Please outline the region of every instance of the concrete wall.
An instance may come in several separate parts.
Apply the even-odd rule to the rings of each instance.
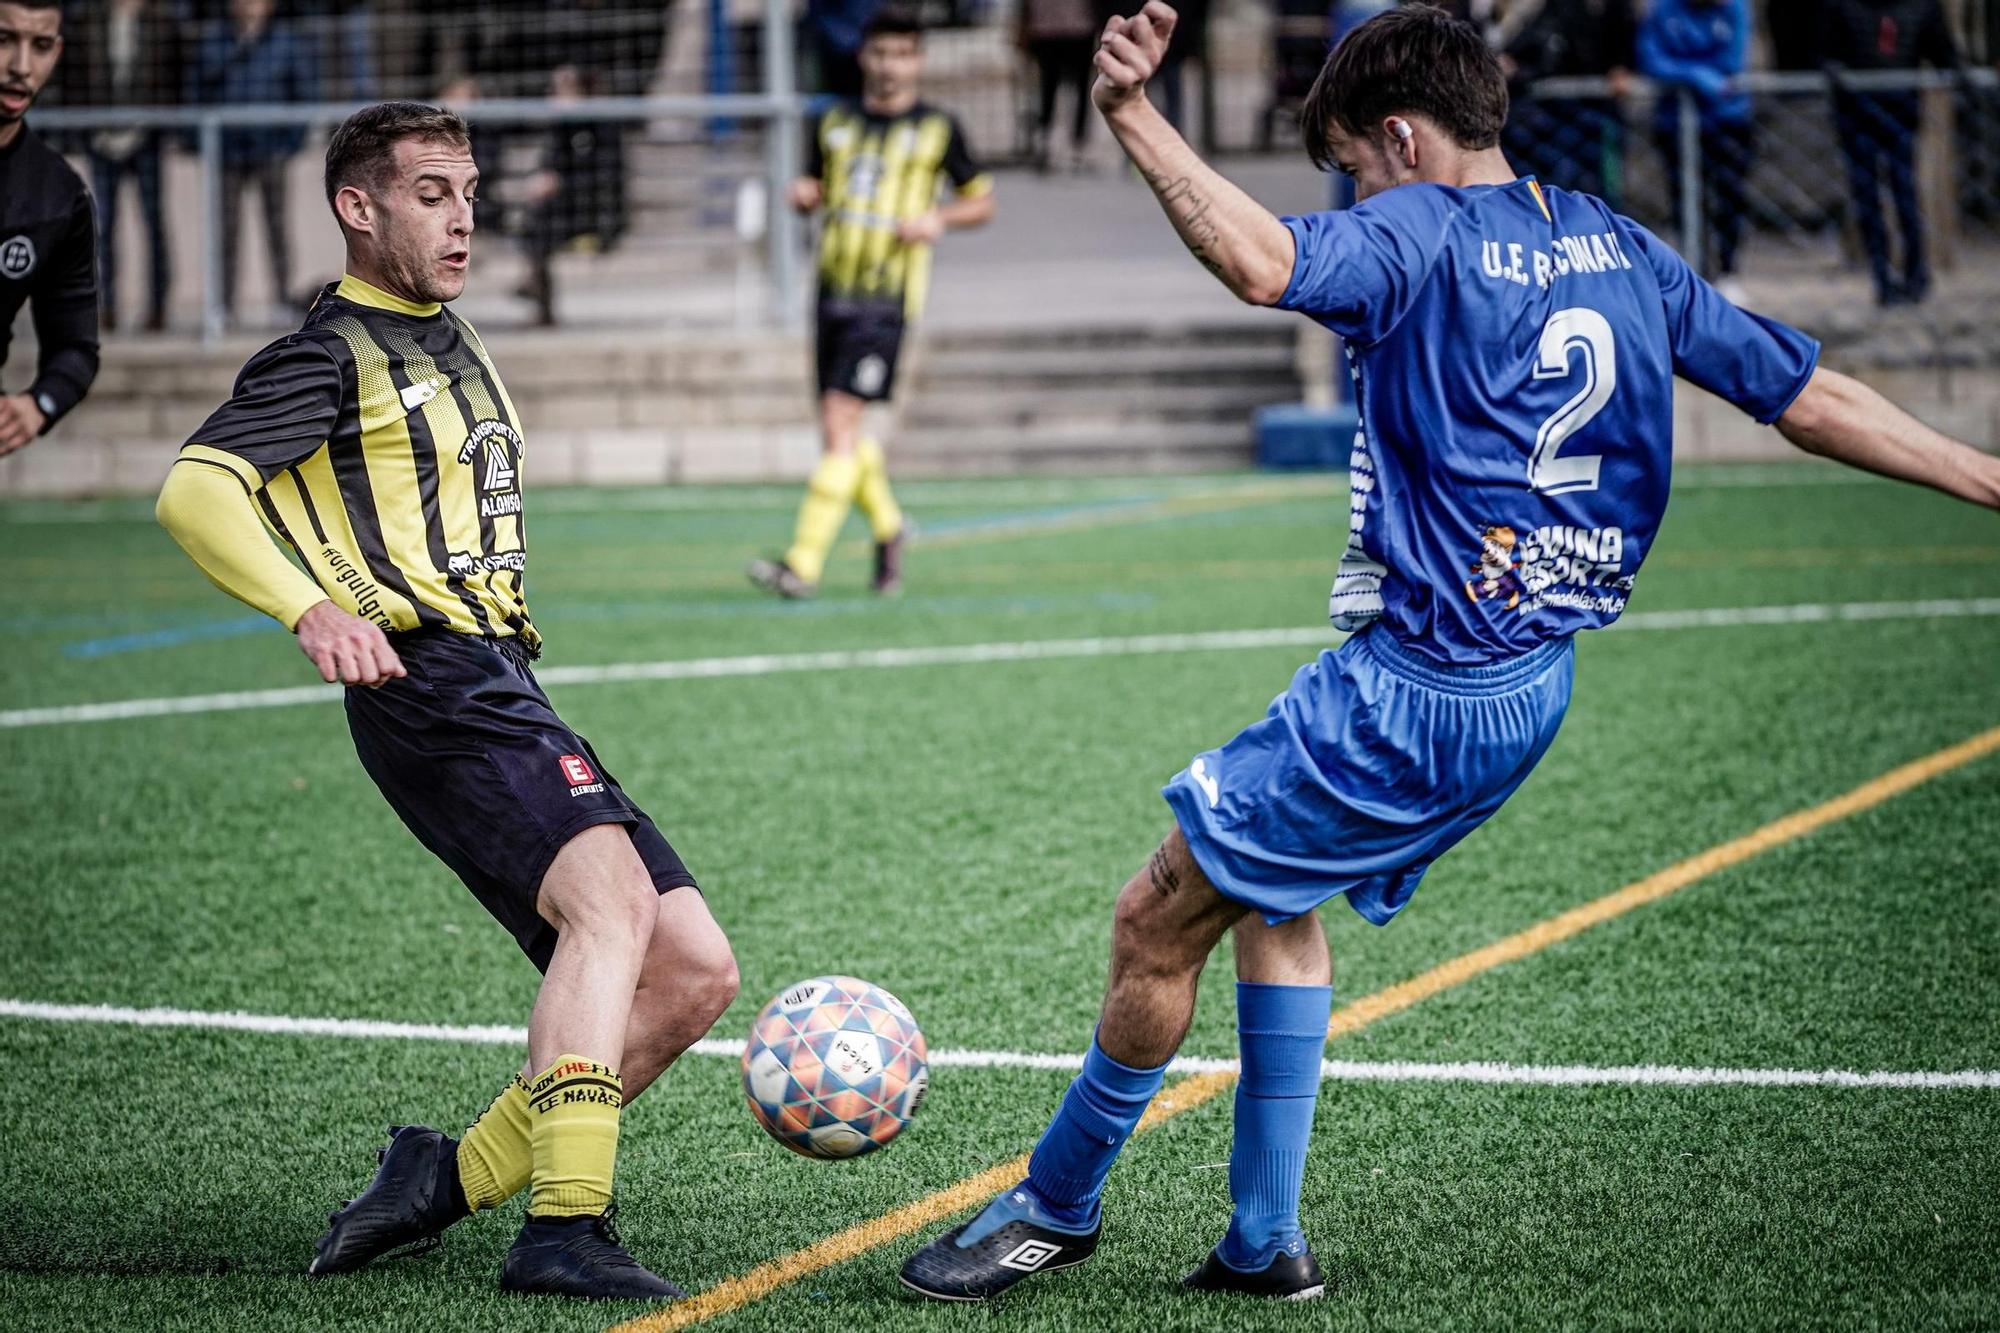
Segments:
[[[808,344],[803,336],[750,331],[670,335],[505,334],[488,340],[526,428],[528,480],[536,486],[792,480],[807,474],[817,453]],[[90,496],[156,491],[180,444],[229,393],[236,371],[259,344],[242,340],[213,347],[139,341],[109,344],[97,384],[85,402],[54,434],[0,461],[0,496]],[[2000,438],[2000,367],[1918,368],[1857,364],[1859,349],[1828,339],[1827,363],[1855,372],[1938,429],[1989,448]],[[1059,457],[1017,448],[1006,453],[1007,467],[1075,472],[1249,464],[1248,428],[1217,431],[1213,442],[1166,440],[1184,446],[1137,462],[1132,451],[1189,414],[1166,403],[1148,420],[1147,391],[1139,388],[1120,428],[1068,443]],[[1793,454],[1781,437],[1699,390],[1681,384],[1676,401],[1676,454],[1692,460],[1774,460]],[[1331,380],[1331,345],[1301,322],[1295,390],[1272,386],[1270,401],[1303,398]],[[904,473],[991,471],[938,448],[924,450],[915,425]],[[1008,356],[1046,357],[1049,351],[1011,334],[1008,345],[980,350],[1000,373]],[[1053,376],[1040,381],[1050,412],[1060,416],[1075,377]],[[922,394],[926,360],[918,349],[909,369],[913,394]],[[1195,344],[1160,352],[1201,353]],[[1104,392],[1086,381],[1081,392]]]

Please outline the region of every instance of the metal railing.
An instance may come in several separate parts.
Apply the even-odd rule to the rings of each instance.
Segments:
[[[566,102],[531,99],[476,99],[457,106],[476,132],[495,127],[687,120],[703,127],[702,133],[714,139],[745,123],[763,131],[762,217],[745,218],[740,207],[735,210],[736,230],[750,222],[761,232],[770,286],[767,319],[780,327],[797,328],[804,320],[801,220],[787,204],[787,188],[802,162],[802,125],[807,101],[796,90],[791,17],[782,0],[769,0],[762,12],[762,94],[595,97]],[[309,132],[333,127],[367,102],[98,108],[56,106],[33,113],[35,129],[86,135],[93,131],[192,132],[200,161],[202,242],[201,339],[211,343],[224,335],[230,318],[224,302],[223,268],[235,258],[224,253],[224,139],[226,130],[293,128]]]
[[[1762,229],[1820,231],[1852,191],[1840,158],[1864,151],[1934,156],[1942,150],[1964,157],[1967,144],[2000,144],[2000,74],[1989,68],[1958,70],[1854,70],[1831,72],[1748,72],[1731,81],[1728,92],[1750,99],[1748,126],[1758,145],[1747,154],[1754,160],[1729,165],[1729,172],[1742,174],[1741,223]],[[1517,103],[1516,127],[1522,109],[1581,108],[1568,121],[1543,119],[1536,127],[1543,140],[1597,134],[1604,114],[1622,131],[1651,118],[1658,147],[1670,129],[1674,160],[1664,163],[1665,208],[1660,198],[1611,198],[1613,202],[1642,217],[1648,213],[1668,221],[1682,255],[1698,270],[1714,268],[1710,192],[1716,181],[1714,118],[1693,90],[1633,78],[1618,96],[1604,78],[1552,78],[1537,81]],[[1932,125],[1927,137],[1916,139],[1916,120],[1906,127],[1910,137],[1870,144],[1871,126],[1838,125],[1841,104],[1890,102],[1918,98],[1911,115],[1948,110],[1950,125]],[[1621,144],[1615,151],[1623,168],[1646,151]],[[1510,147],[1529,157],[1537,145],[1522,143],[1510,128]],[[1967,212],[1963,198],[1954,201],[1957,217]],[[1925,97],[1942,100],[1941,108],[1923,105]],[[1583,147],[1573,141],[1556,149]],[[1672,110],[1659,116],[1662,101]]]

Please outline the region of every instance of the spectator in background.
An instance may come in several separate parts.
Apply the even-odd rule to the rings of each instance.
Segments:
[[[1615,99],[1625,95],[1634,58],[1636,24],[1630,0],[1546,0],[1514,35],[1500,56],[1513,95],[1504,140],[1509,158],[1523,171],[1561,188],[1595,194],[1617,208],[1622,190],[1623,123]],[[1610,80],[1612,96],[1535,99],[1528,95],[1528,84],[1550,77],[1600,77]]]
[[[190,102],[208,105],[238,105],[317,101],[317,86],[309,49],[286,20],[273,17],[274,0],[229,0],[229,18],[203,24],[190,77]],[[286,302],[291,268],[287,228],[287,166],[304,142],[303,126],[283,125],[223,129],[222,134],[223,229],[223,304],[234,312],[242,203],[246,189],[254,183],[260,195],[274,294]]]
[[[862,93],[862,75],[858,58],[866,24],[880,4],[880,0],[807,0],[805,25],[816,70],[816,91],[838,98],[859,98]]]
[[[525,182],[528,206],[522,237],[531,268],[520,293],[534,304],[537,324],[549,327],[555,323],[552,259],[558,250],[571,247],[600,252],[615,246],[626,224],[624,126],[618,122],[566,121],[550,124],[542,165]],[[595,73],[564,64],[550,74],[549,101],[556,105],[570,105],[599,93]]]
[[[1733,86],[1746,65],[1750,22],[1747,0],[1653,0],[1636,38],[1640,71],[1665,86],[1657,113],[1654,138],[1667,163],[1677,224],[1682,218],[1683,165],[1681,143],[1682,90],[1691,94],[1698,114],[1704,266],[1727,298],[1740,303],[1745,293],[1736,279],[1738,252],[1746,217],[1745,183],[1757,144],[1750,97]]]
[[[376,20],[373,0],[291,0],[286,11],[321,67],[321,93],[330,100],[371,101],[376,95]]]
[[[159,0],[110,0],[82,14],[70,56],[70,97],[74,104],[95,108],[172,106],[180,101],[183,76],[181,49],[182,18]],[[114,331],[118,321],[118,265],[115,240],[121,183],[129,176],[135,182],[147,241],[149,292],[144,328],[155,333],[165,327],[171,268],[162,195],[162,131],[129,127],[93,131],[85,141],[97,218],[97,260],[101,328]]]
[[[1770,40],[1771,66],[1780,71],[1799,71],[1819,68],[1819,30],[1822,20],[1822,0],[1766,0],[1765,18]]]
[[[1928,294],[1930,279],[1916,180],[1916,138],[1921,122],[1922,94],[1914,90],[1854,89],[1840,78],[1846,70],[1910,70],[1922,63],[1952,70],[1959,66],[1959,53],[1938,0],[1831,0],[1824,15],[1821,54],[1834,82],[1835,121],[1848,172],[1854,214],[1872,272],[1878,305],[1921,303]],[[1896,212],[1904,264],[1900,282],[1894,275],[1881,198],[1884,177]]]
[[[1038,110],[1031,156],[1038,172],[1050,169],[1051,132],[1058,91],[1065,85],[1072,87],[1074,100],[1070,126],[1070,169],[1081,170],[1085,164],[1085,150],[1091,118],[1089,87],[1094,77],[1093,58],[1102,22],[1091,0],[1021,0],[1018,43],[1038,69]]]
[[[1203,78],[1207,79],[1206,48],[1210,0],[1179,0],[1175,7],[1178,15],[1164,58],[1148,87],[1148,94],[1160,107],[1164,116],[1177,132],[1186,133],[1186,107],[1184,69],[1190,59],[1203,65]],[[1115,6],[1115,12],[1137,12],[1144,4],[1129,1]],[[1213,129],[1205,123],[1202,128],[1202,141],[1212,147]],[[1111,16],[1108,10],[1102,18]]]

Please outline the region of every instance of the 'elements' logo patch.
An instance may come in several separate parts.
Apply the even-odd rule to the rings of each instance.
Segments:
[[[572,797],[601,792],[605,789],[603,782],[597,778],[588,762],[581,755],[567,754],[559,757],[559,766],[565,778],[569,783]]]
[[[26,276],[34,269],[37,256],[32,240],[27,235],[17,235],[0,244],[0,277],[17,280]]]

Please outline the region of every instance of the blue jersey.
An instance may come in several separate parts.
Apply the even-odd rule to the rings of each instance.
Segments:
[[[1818,343],[1793,329],[1738,309],[1701,280],[1662,242],[1594,197],[1547,188],[1525,177],[1510,184],[1459,188],[1417,183],[1388,189],[1351,209],[1283,219],[1296,240],[1295,272],[1279,306],[1307,314],[1344,337],[1361,417],[1351,459],[1351,531],[1329,603],[1335,626],[1352,631],[1377,621],[1408,648],[1440,663],[1471,666],[1497,662],[1618,617],[1667,507],[1672,450],[1674,374],[1688,379],[1768,424],[1788,408],[1816,367]]]

